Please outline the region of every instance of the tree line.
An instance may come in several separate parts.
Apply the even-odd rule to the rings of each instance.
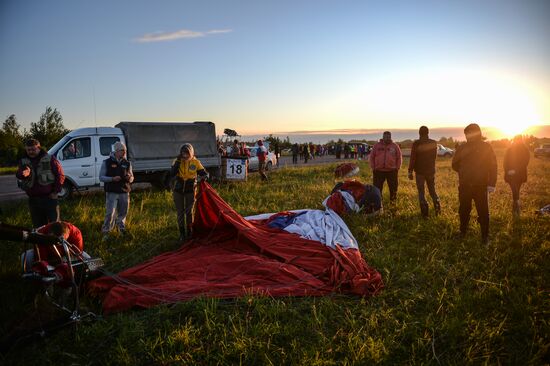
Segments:
[[[30,138],[34,138],[40,141],[42,146],[47,150],[66,134],[70,131],[63,125],[63,118],[60,112],[56,109],[48,106],[37,122],[31,122],[29,130],[24,129],[21,132],[21,126],[18,121],[15,114],[9,115],[5,120],[0,131],[0,166],[13,166],[17,164],[19,158],[23,155],[24,149],[24,141]]]

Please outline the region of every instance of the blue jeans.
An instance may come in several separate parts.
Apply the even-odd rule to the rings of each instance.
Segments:
[[[129,206],[129,193],[124,193],[106,192],[106,213],[103,226],[102,227],[102,232],[107,233],[113,229],[115,222],[118,228],[121,232],[126,229],[125,225],[126,217],[128,212]],[[117,213],[115,221],[115,212]]]

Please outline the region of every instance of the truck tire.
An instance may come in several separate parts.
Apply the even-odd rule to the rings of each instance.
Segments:
[[[66,180],[62,186],[61,190],[58,195],[58,199],[63,200],[68,199],[71,197],[74,190],[74,187],[72,183]]]
[[[266,166],[266,171],[271,171],[273,167],[271,166],[273,165],[271,161],[269,161]]]
[[[150,182],[154,187],[163,190],[169,190],[169,186],[170,178],[169,172],[165,172],[156,176],[155,179],[151,179]]]

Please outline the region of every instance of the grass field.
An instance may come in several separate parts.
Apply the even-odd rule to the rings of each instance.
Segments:
[[[450,169],[450,159],[440,159],[437,164],[437,187],[443,206],[442,215],[420,219],[415,184],[406,178],[406,169],[401,169],[398,203],[379,217],[367,218],[360,214],[347,216],[345,220],[358,241],[365,260],[382,274],[386,287],[378,296],[367,299],[336,294],[318,298],[282,298],[254,297],[231,300],[199,299],[189,302],[118,314],[60,332],[45,340],[14,349],[0,358],[5,364],[225,364],[268,365],[291,364],[314,365],[352,364],[548,364],[550,351],[550,216],[537,216],[534,211],[550,202],[550,161],[533,159],[529,167],[529,181],[522,190],[523,216],[515,221],[511,214],[511,192],[502,180],[502,151],[498,151],[499,161],[499,178],[496,192],[490,196],[491,226],[491,243],[488,248],[479,244],[479,226],[472,220],[470,234],[463,240],[454,238],[458,228],[457,175]],[[143,191],[133,193],[128,223],[135,239],[102,243],[100,229],[104,211],[103,195],[77,197],[61,204],[62,219],[76,223],[84,234],[87,251],[105,259],[109,270],[116,272],[178,246],[175,212],[169,192]],[[271,174],[269,184],[262,184],[255,173],[247,183],[215,185],[220,195],[242,215],[302,208],[322,208],[321,203],[335,183],[332,173],[337,163],[296,169],[282,169]],[[33,293],[19,278],[19,260],[22,244],[0,242],[1,333],[32,310]],[[4,207],[2,221],[18,225],[30,225],[25,201]],[[362,182],[371,182],[371,172],[365,162],[359,162]],[[86,299],[85,307],[100,312],[99,300]],[[385,189],[384,198],[387,203],[388,193]]]
[[[17,167],[0,167],[0,175],[8,175],[15,174],[17,170]]]

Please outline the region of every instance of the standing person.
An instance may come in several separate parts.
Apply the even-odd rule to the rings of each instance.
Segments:
[[[25,150],[26,156],[21,159],[16,175],[19,187],[25,191],[29,198],[28,200],[32,223],[33,227],[39,227],[47,224],[51,222],[59,221],[60,215],[58,196],[65,179],[64,173],[61,165],[55,156],[51,155],[41,148],[39,140],[34,139],[30,139],[25,142]]]
[[[195,157],[193,145],[186,143],[181,146],[179,154],[171,168],[171,176],[174,180],[173,193],[173,198],[177,212],[177,222],[180,235],[179,240],[182,241],[189,239],[192,234],[192,227],[195,198],[195,193],[197,177],[206,178],[208,174],[199,160]]]
[[[521,135],[519,135],[514,137],[512,144],[505,152],[503,165],[504,171],[504,181],[509,184],[512,192],[513,204],[513,208],[512,210],[513,214],[519,216],[521,211],[519,198],[521,185],[527,181],[527,168],[530,158],[530,154],[528,148],[524,143]]]
[[[279,166],[279,164],[280,150],[278,141],[275,141],[274,146],[274,151],[276,162],[276,166]]]
[[[126,235],[126,228],[125,224],[130,202],[129,198],[129,194],[131,190],[131,184],[134,180],[131,163],[126,158],[126,146],[121,142],[114,143],[114,152],[111,152],[110,157],[103,161],[100,172],[100,181],[104,183],[104,189],[106,193],[106,213],[102,227],[103,241],[107,240],[110,232],[114,227],[115,222],[121,235]],[[117,213],[115,221],[115,212]]]
[[[299,147],[297,143],[294,143],[292,146],[292,162],[293,164],[297,164],[298,163],[298,159]]]
[[[427,185],[428,191],[432,199],[436,216],[440,213],[441,208],[439,198],[435,189],[435,163],[437,155],[437,142],[429,137],[429,129],[425,126],[421,126],[419,130],[419,139],[414,141],[412,147],[408,170],[408,178],[413,181],[413,170],[416,174],[416,183],[422,217],[428,217],[429,209],[428,203],[425,197],[425,185]]]
[[[466,143],[460,145],[456,151],[452,161],[452,169],[459,173],[459,206],[460,228],[460,235],[463,236],[467,233],[473,199],[475,204],[481,231],[481,239],[483,244],[489,244],[489,218],[488,193],[494,192],[497,178],[497,166],[496,157],[490,144],[483,141],[480,127],[476,124],[472,123],[465,128]]]
[[[304,159],[304,163],[307,163],[309,158],[309,144],[307,143],[303,145],[303,151]]]
[[[393,202],[396,200],[398,187],[398,172],[402,163],[402,156],[401,151],[398,145],[391,140],[391,132],[385,131],[381,140],[375,144],[369,157],[369,162],[373,172],[373,184],[382,192],[384,182],[387,181],[390,193],[390,201]]]
[[[256,152],[257,158],[258,156],[259,168],[259,173],[263,181],[267,181],[267,176],[265,172],[266,168],[266,160],[268,152],[267,148],[264,145],[262,140],[258,140],[257,142],[258,148]]]
[[[250,151],[246,145],[246,143],[245,142],[241,142],[241,151],[242,157],[244,157],[248,159],[251,156]]]
[[[242,156],[243,155],[242,152],[241,145],[237,139],[236,138],[231,146],[231,148],[230,157],[234,158],[238,158]]]

